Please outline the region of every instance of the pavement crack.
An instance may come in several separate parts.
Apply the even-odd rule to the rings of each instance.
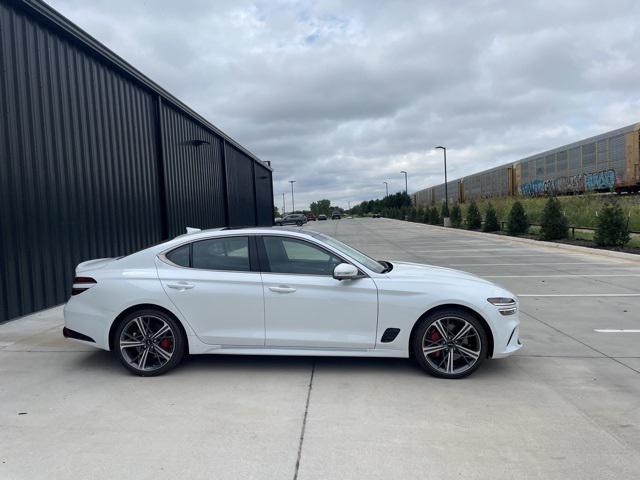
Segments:
[[[640,371],[622,362],[616,358],[605,353],[588,344],[569,334],[538,318],[532,314],[521,310],[521,313],[545,325],[555,331],[561,334],[566,336],[599,354],[603,356],[601,357],[607,358],[631,370],[636,373],[640,374]]]
[[[310,400],[314,377],[316,363],[313,359],[310,378],[308,388],[306,400],[305,408],[301,430],[298,449],[296,462],[295,467],[294,480],[298,479],[299,468],[300,464],[303,444],[305,433]]]

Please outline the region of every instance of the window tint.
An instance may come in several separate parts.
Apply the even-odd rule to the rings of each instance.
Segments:
[[[338,264],[343,263],[341,259],[334,255],[329,253],[324,250],[309,243],[285,237],[264,237],[264,243],[271,272],[278,273],[308,274],[321,275],[332,275],[335,268]]]
[[[248,271],[250,270],[248,242],[248,237],[230,237],[226,238],[219,238],[200,241],[193,243],[192,262],[192,267],[195,268],[215,270]]]
[[[166,258],[173,263],[180,266],[185,267],[189,267],[190,257],[190,245],[188,244],[177,248],[166,254]]]

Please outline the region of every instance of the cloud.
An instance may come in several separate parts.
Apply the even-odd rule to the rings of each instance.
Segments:
[[[343,206],[383,195],[386,180],[393,192],[405,188],[401,170],[409,171],[409,189],[413,191],[442,181],[442,157],[432,146],[447,144],[449,175],[452,179],[640,120],[640,58],[636,53],[640,38],[640,14],[634,0],[502,2],[495,0],[381,2],[377,1],[192,1],[54,0],[50,4],[263,159],[273,162],[275,203],[280,205],[282,192],[290,193],[288,179],[296,179],[296,206],[303,206],[324,196]]]

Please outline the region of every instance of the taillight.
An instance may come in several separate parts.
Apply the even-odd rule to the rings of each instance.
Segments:
[[[96,280],[90,277],[75,277],[73,282],[72,295],[76,295],[85,291],[92,287],[97,283]]]

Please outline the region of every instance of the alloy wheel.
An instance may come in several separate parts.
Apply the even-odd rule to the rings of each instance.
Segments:
[[[176,341],[175,334],[169,324],[160,317],[151,315],[133,317],[123,328],[119,340],[119,347],[123,358],[131,367],[139,371],[150,372],[160,369],[170,361],[175,353]]]
[[[482,352],[482,343],[480,335],[474,326],[463,318],[451,316],[437,319],[427,328],[422,340],[422,346],[424,357],[431,367],[437,371],[447,375],[460,374],[472,368],[478,361]]]

